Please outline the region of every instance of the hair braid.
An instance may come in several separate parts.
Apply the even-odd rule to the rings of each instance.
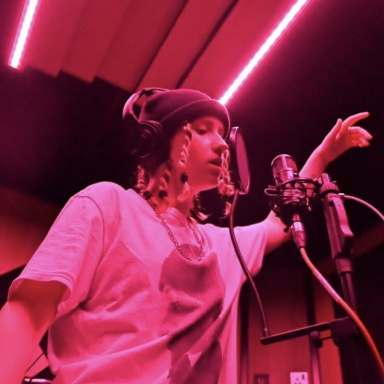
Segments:
[[[147,190],[149,178],[149,176],[147,172],[142,166],[138,165],[137,168],[137,181],[134,187],[139,193],[142,193]]]
[[[230,176],[229,167],[230,153],[227,149],[222,156],[222,169],[218,185],[218,191],[220,195],[227,198],[225,204],[224,217],[228,217],[231,209],[231,203],[227,199],[232,196],[235,192],[235,188]]]
[[[178,201],[183,201],[189,197],[191,192],[190,187],[188,183],[188,178],[185,172],[186,168],[187,161],[189,156],[189,151],[192,135],[191,125],[188,123],[183,124],[183,129],[185,133],[185,141],[182,148],[180,155],[180,160],[178,161],[177,168],[180,173],[181,177],[186,176],[186,179],[180,181],[183,183],[183,189],[181,193],[178,197]]]
[[[160,166],[155,172],[162,172],[164,173],[154,180],[156,180],[155,186],[154,184],[151,189],[158,190],[158,196],[162,199],[168,204],[168,199],[167,194],[168,184],[170,177],[171,162],[172,161],[168,160]],[[137,181],[133,189],[137,190],[141,194],[149,193],[152,194],[152,190],[148,190],[150,175],[149,171],[142,167],[143,166],[138,165],[137,170]]]

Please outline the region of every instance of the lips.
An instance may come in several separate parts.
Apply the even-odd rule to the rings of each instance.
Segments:
[[[209,163],[219,167],[222,167],[222,162],[221,158],[215,158],[217,159],[213,159],[209,161]]]

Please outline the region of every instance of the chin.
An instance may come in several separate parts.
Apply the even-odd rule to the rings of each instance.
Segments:
[[[220,171],[213,170],[215,171],[203,174],[203,178],[202,175],[197,175],[195,174],[191,176],[188,182],[190,187],[196,192],[204,191],[213,189],[217,187],[219,183],[221,173],[221,169]]]
[[[215,182],[201,184],[201,182],[198,186],[194,186],[190,184],[190,186],[195,192],[199,192],[206,191],[214,189],[218,187],[218,179],[214,181]]]

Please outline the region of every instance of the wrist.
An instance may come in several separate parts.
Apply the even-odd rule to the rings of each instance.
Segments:
[[[332,161],[326,153],[320,146],[314,150],[309,158],[300,172],[301,177],[307,177],[312,178],[321,176],[324,172],[331,161]]]
[[[331,153],[325,149],[324,149],[322,145],[320,145],[314,152],[318,159],[319,163],[321,163],[324,169],[325,170],[330,163],[334,160]]]

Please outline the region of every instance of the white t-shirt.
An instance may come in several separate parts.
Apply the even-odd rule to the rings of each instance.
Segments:
[[[60,281],[68,288],[49,332],[48,354],[51,370],[56,376],[54,384],[108,384],[113,383],[136,384],[153,383],[185,384],[205,383],[233,384],[237,382],[237,307],[240,288],[245,279],[231,243],[228,229],[209,224],[197,226],[197,231],[203,242],[204,256],[200,262],[189,261],[178,252],[167,231],[148,203],[133,190],[125,190],[116,184],[104,182],[90,186],[70,199],[58,217],[47,236],[19,278],[12,284],[11,291],[16,288],[22,278],[43,281]],[[238,242],[245,259],[254,275],[261,266],[266,240],[266,228],[262,223],[235,229]],[[185,219],[176,209],[170,209],[164,216],[176,239],[187,254],[194,258],[199,255],[199,246],[192,232],[185,224]]]

